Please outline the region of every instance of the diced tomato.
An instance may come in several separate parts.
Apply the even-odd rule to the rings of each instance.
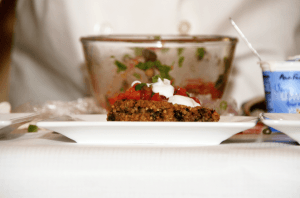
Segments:
[[[108,100],[110,104],[111,105],[112,105],[118,100],[117,97],[112,97],[114,98],[109,98]]]
[[[187,84],[185,88],[188,90],[193,89],[199,89],[199,85],[197,84],[188,84],[188,86]]]
[[[210,94],[212,98],[212,99],[216,99],[221,97],[222,96],[222,92],[220,90],[216,89],[214,83],[210,82],[206,83],[200,82],[199,84],[193,83],[189,84],[186,86],[185,87],[188,92],[193,93],[204,95]]]
[[[200,94],[211,94],[213,100],[214,99],[220,98],[222,93],[220,92],[222,91],[217,90],[214,85],[214,83],[210,82],[208,83],[206,83],[202,85],[200,91],[199,89]]]
[[[134,87],[129,88],[126,92],[130,93],[130,94],[136,91],[135,89],[135,85]]]
[[[162,101],[161,97],[160,97],[159,93],[155,93],[151,98],[152,101]]]
[[[117,100],[119,100],[126,99],[127,95],[126,97],[126,93],[120,93],[117,98]]]
[[[141,99],[144,100],[150,100],[152,95],[152,89],[150,87],[144,86],[141,91]]]
[[[128,99],[140,100],[141,93],[139,92],[141,91],[134,91],[136,92],[132,92],[129,96],[129,97],[126,98]]]
[[[194,101],[200,104],[201,104],[198,98],[194,97],[191,97]]]
[[[177,90],[176,88],[175,95],[188,96],[186,92],[187,92],[186,89],[182,88],[178,88]]]

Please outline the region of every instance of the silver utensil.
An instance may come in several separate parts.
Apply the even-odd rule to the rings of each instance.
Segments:
[[[17,129],[24,124],[32,121],[35,119],[39,119],[39,121],[79,121],[83,121],[78,118],[75,118],[69,115],[62,115],[58,116],[49,114],[43,114],[35,113],[37,114],[33,114],[19,118],[11,120],[11,124],[0,129],[0,139],[4,139],[2,138],[8,139],[12,139],[7,137],[12,132]]]
[[[231,23],[235,29],[239,34],[244,41],[245,41],[247,45],[250,49],[258,58],[261,63],[262,60],[259,54],[258,53],[253,47],[246,37],[238,27],[232,19],[233,18],[229,18],[231,22]]]
[[[22,125],[35,119],[36,118],[37,118],[41,115],[38,113],[35,113],[25,116],[10,120],[11,122],[11,124],[0,129],[0,138],[2,138],[6,136],[18,128]]]

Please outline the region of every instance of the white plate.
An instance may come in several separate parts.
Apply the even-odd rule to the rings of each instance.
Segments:
[[[260,117],[261,121],[266,125],[275,129],[285,134],[299,143],[300,143],[300,114],[277,113],[263,113],[265,114],[261,114]]]
[[[53,122],[37,122],[38,127],[48,129],[59,133],[79,143],[89,144],[112,145],[152,145],[150,144],[159,145],[191,146],[200,145],[217,145],[228,138],[237,133],[255,126],[257,121],[256,117],[237,116],[227,117],[221,116],[220,122],[116,122],[106,122],[106,115],[77,115],[76,117],[86,121]]]
[[[25,117],[30,115],[31,114],[33,113],[0,113],[0,128],[2,128],[11,124],[13,119],[15,119]]]

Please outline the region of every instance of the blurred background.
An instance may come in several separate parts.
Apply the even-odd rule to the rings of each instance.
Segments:
[[[89,96],[90,92],[84,78],[84,67],[85,63],[83,51],[79,38],[83,36],[113,34],[203,34],[214,34],[225,35],[240,38],[229,22],[231,16],[264,60],[284,60],[289,56],[300,54],[300,0],[265,0],[261,1],[243,0],[231,0],[227,1],[213,0],[209,1],[195,0],[164,0],[141,1],[135,0],[124,1],[114,0],[88,0],[84,1],[62,0],[0,0],[0,37],[1,41],[0,64],[0,101],[9,101],[14,109],[26,102],[40,103],[50,100],[72,101],[82,97]],[[231,74],[224,98],[235,98],[238,108],[249,101],[260,101],[264,96],[264,91],[261,70],[258,64],[258,60],[252,53],[243,41],[239,39],[233,63]]]
[[[10,57],[12,45],[12,41],[14,28],[15,16],[15,10],[16,0],[8,0],[10,1],[4,0],[0,0],[0,55],[0,102],[4,101],[8,101],[9,93],[9,87],[10,65],[11,61]]]

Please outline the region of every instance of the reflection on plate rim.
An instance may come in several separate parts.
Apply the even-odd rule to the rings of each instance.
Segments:
[[[237,121],[232,121],[210,122],[153,122],[131,121],[108,121],[104,120],[94,121],[85,120],[79,121],[42,121],[38,122],[38,125],[43,126],[53,126],[54,124],[57,126],[126,126],[159,126],[166,127],[170,126],[183,127],[198,127],[219,126],[217,127],[231,125],[238,126],[242,126],[246,124],[253,125],[253,123],[258,121],[258,118],[253,116],[222,116],[220,117],[226,118],[230,117],[235,118],[247,118],[247,120]],[[107,115],[103,114],[95,114],[95,116],[102,116],[102,118]],[[85,116],[87,115],[74,115],[74,117],[79,118],[81,118],[81,116]],[[92,114],[91,114],[87,116],[93,116]]]

